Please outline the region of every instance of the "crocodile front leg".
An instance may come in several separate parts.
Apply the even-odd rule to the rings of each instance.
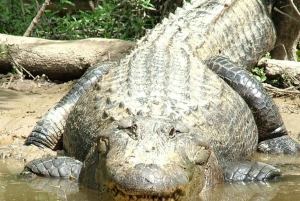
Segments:
[[[287,131],[285,127],[278,109],[273,100],[267,93],[263,88],[263,86],[252,76],[246,71],[239,67],[228,59],[220,56],[217,56],[205,61],[208,67],[217,74],[225,81],[242,97],[251,109],[255,119],[256,124],[258,128],[259,134],[259,140],[258,151],[266,153],[278,154],[283,153],[294,155],[300,150],[300,144],[296,142],[287,135]]]
[[[32,144],[42,148],[49,148],[53,150],[62,149],[62,136],[64,129],[65,122],[70,112],[70,111],[81,96],[87,90],[103,75],[107,73],[110,69],[118,64],[115,62],[106,62],[100,65],[97,65],[87,70],[87,71],[78,81],[71,89],[69,93],[61,99],[57,105],[52,109],[47,112],[37,123],[37,124],[34,128],[25,142],[25,145],[30,145]]]

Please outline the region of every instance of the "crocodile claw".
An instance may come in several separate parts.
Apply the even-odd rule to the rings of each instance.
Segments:
[[[288,136],[286,135],[279,137],[263,141],[258,144],[258,151],[263,153],[276,154],[286,154],[295,156],[299,151],[300,153],[300,144]]]

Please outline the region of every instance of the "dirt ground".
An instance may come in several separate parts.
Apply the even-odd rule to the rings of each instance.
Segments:
[[[28,135],[42,115],[55,105],[69,90],[73,83],[71,82],[60,84],[50,83],[42,79],[38,81],[22,80],[18,79],[12,80],[10,76],[1,78],[2,82],[0,80],[0,146],[11,145],[19,145],[23,144],[24,140]],[[279,97],[274,99],[278,106],[288,130],[294,139],[297,139],[300,132],[300,98]]]
[[[9,84],[9,89],[7,89],[7,83],[2,83],[2,87],[0,89],[0,146],[4,145],[15,144],[19,144],[23,142],[41,116],[56,104],[69,90],[72,85],[72,82],[60,84],[50,83],[46,81],[39,82],[35,82],[30,80],[21,80],[19,79],[14,81]]]

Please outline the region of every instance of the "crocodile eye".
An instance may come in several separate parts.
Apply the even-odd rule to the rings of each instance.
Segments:
[[[118,124],[118,129],[123,130],[125,130],[125,132],[122,132],[128,134],[132,139],[137,140],[138,136],[138,128],[137,124],[131,119],[129,118],[125,118],[121,120],[120,120]]]
[[[172,127],[169,133],[169,137],[170,139],[174,138],[177,132],[174,127]]]

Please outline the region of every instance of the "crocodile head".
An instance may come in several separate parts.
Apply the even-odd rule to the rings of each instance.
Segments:
[[[192,194],[199,194],[205,188],[213,183],[218,183],[222,178],[220,171],[217,177],[214,168],[220,169],[217,161],[209,144],[201,138],[198,130],[178,122],[152,118],[138,117],[128,117],[118,121],[114,122],[106,129],[101,131],[96,148],[97,152],[98,165],[96,169],[96,180],[98,190],[102,188],[110,189],[114,196],[118,200],[168,200],[172,201],[181,199]],[[216,177],[211,180],[211,176]]]

